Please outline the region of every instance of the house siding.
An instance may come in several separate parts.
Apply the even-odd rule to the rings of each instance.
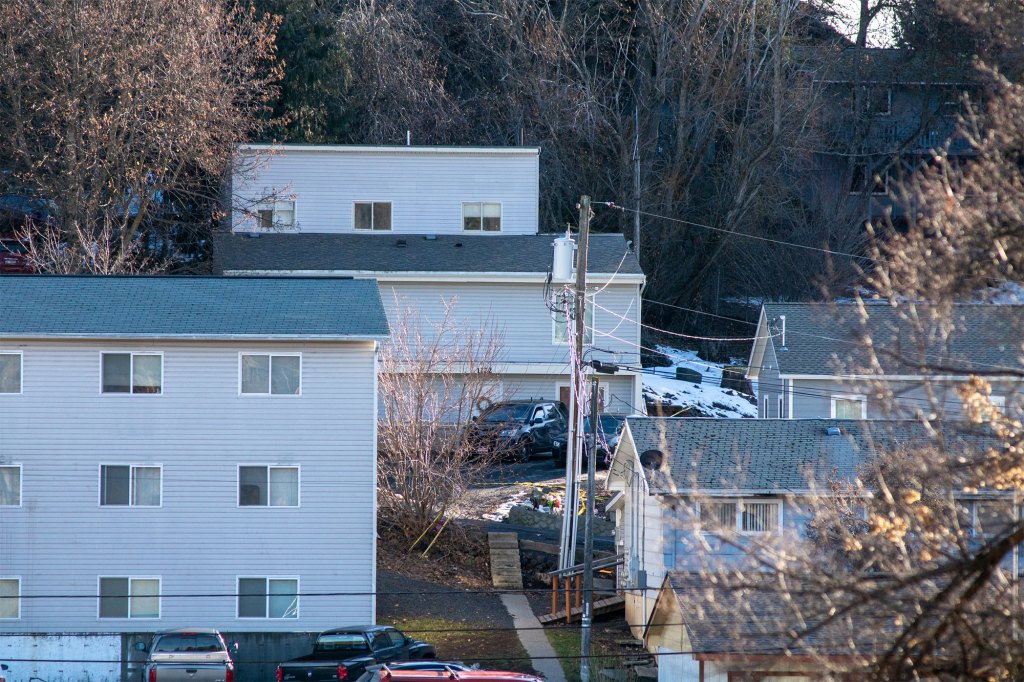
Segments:
[[[502,360],[509,363],[556,363],[569,365],[569,344],[554,344],[552,315],[543,296],[543,288],[536,283],[439,283],[419,282],[411,283],[389,282],[385,278],[380,284],[381,295],[393,333],[401,333],[406,324],[401,315],[412,307],[428,325],[444,318],[446,302],[452,306],[454,320],[460,328],[472,330],[490,326],[497,332],[504,349]],[[587,354],[590,359],[636,365],[639,361],[640,325],[621,319],[638,320],[640,290],[637,284],[611,284],[596,295],[596,303],[606,310],[595,308],[593,345],[602,349]],[[429,338],[429,329],[420,329]]]
[[[779,375],[778,362],[773,342],[770,338],[766,344],[757,384],[758,400],[758,417],[763,418],[780,418],[778,407],[778,398],[782,393],[783,386]],[[765,402],[767,398],[767,409]]]
[[[539,182],[539,154],[509,153],[406,153],[385,148],[371,152],[305,150],[288,146],[266,157],[252,170],[249,159],[238,165],[247,167],[245,173],[236,172],[233,182],[234,195],[251,201],[277,193],[295,200],[295,218],[298,231],[320,233],[351,232],[382,235],[417,233],[460,234],[464,232],[462,222],[462,203],[477,201],[502,203],[501,234],[536,234],[538,230]],[[392,227],[390,231],[373,232],[353,229],[353,203],[357,201],[390,201],[392,205]],[[234,231],[248,231],[255,227],[253,218],[235,210],[231,220]]]
[[[884,401],[876,396],[878,386],[866,381],[793,378],[793,393],[794,415],[799,418],[831,418],[831,396],[853,394],[866,396],[868,419],[913,418],[918,409],[930,413],[940,405],[946,418],[958,419],[963,416],[963,402],[958,393],[958,389],[966,384],[967,376],[958,381],[936,380],[928,382],[885,380],[886,391],[891,392],[892,402]],[[992,381],[992,395],[1008,396],[1008,402],[1013,402],[1019,389],[1010,383]]]
[[[200,624],[228,631],[314,631],[344,623],[374,621],[375,526],[374,343],[367,342],[310,344],[142,342],[4,342],[0,348],[24,352],[23,394],[0,396],[0,463],[22,464],[22,506],[0,508],[0,575],[21,575],[21,619],[0,621],[0,632],[143,632]],[[298,619],[236,619],[235,593],[237,576],[298,577],[300,592],[358,592],[360,596],[300,597]],[[147,350],[164,352],[162,395],[99,395],[100,351]],[[240,352],[302,352],[302,397],[238,396]],[[163,595],[159,619],[99,619],[97,613],[98,576],[160,576]],[[243,464],[297,464],[300,468],[300,508],[237,507],[237,466]],[[162,466],[162,507],[99,507],[99,468],[101,464],[158,464]]]

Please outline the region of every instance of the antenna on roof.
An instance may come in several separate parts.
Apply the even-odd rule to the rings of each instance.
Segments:
[[[786,343],[786,315],[780,315],[779,319],[781,323],[781,343],[780,350],[784,351],[788,350]]]

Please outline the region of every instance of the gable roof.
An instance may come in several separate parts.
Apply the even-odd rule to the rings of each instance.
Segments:
[[[940,374],[967,374],[973,371],[1009,370],[1017,373],[1024,370],[1021,331],[1024,327],[1024,305],[953,304],[949,318],[954,330],[945,338],[928,327],[924,333],[935,338],[922,348],[917,342],[917,336],[900,316],[905,311],[888,305],[868,305],[868,318],[862,323],[857,304],[792,303],[765,303],[762,309],[756,340],[751,353],[749,376],[756,380],[762,366],[766,344],[773,344],[780,375],[825,375],[834,376],[863,373],[872,361],[863,338],[869,335],[883,370],[888,375],[922,375],[919,365],[925,363],[946,368]],[[782,348],[781,319],[784,315],[786,323],[785,351]],[[919,310],[927,307],[918,303]]]
[[[287,278],[132,276],[30,276],[0,276],[0,338],[47,338],[244,339],[263,340],[286,339],[319,340],[380,339],[387,337],[389,330],[376,281],[341,278]]]
[[[663,454],[662,467],[642,469],[653,494],[681,494],[697,492],[721,495],[798,493],[811,491],[811,481],[819,490],[835,479],[852,481],[877,454],[914,444],[931,445],[940,437],[945,439],[946,448],[994,446],[997,440],[980,430],[970,431],[967,426],[948,424],[939,431],[931,431],[917,421],[807,419],[739,419],[628,417],[626,433],[616,453],[612,474],[622,476],[635,462],[634,456],[653,449]]]
[[[731,576],[728,580],[714,579],[705,574],[686,572],[669,572],[663,584],[678,602],[692,654],[698,659],[704,654],[733,654],[751,656],[863,656],[884,651],[896,631],[892,613],[881,613],[868,609],[855,609],[843,618],[828,618],[831,603],[823,593],[816,604],[813,590],[802,593],[799,605],[782,597],[777,575],[768,572]],[[798,581],[790,576],[789,588],[796,593]]]
[[[389,234],[261,233],[255,237],[244,234],[219,234],[214,241],[215,272],[265,272],[269,271],[355,273],[526,273],[546,275],[551,268],[553,240],[560,235],[459,235]],[[634,251],[629,250],[622,234],[590,235],[587,273],[643,275]]]

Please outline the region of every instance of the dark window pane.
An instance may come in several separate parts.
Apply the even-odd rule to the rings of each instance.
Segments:
[[[464,229],[478,231],[481,229],[481,217],[482,209],[480,203],[467,203],[463,205],[464,223]]]
[[[273,356],[271,366],[271,394],[297,395],[300,391],[300,371],[301,361],[299,356]]]
[[[252,394],[269,393],[269,373],[270,355],[243,355],[241,359],[241,393],[246,394]]]
[[[130,466],[103,466],[101,480],[101,505],[128,505],[129,501],[130,483],[129,484]]]
[[[17,354],[8,353],[6,354],[0,354],[0,393],[19,393],[21,390],[21,356]]]
[[[131,355],[127,353],[104,353],[102,359],[103,393],[128,393],[131,389]]]
[[[495,203],[486,203],[482,205],[483,222],[482,227],[484,231],[500,231],[501,227],[501,204]]]
[[[261,578],[241,578],[239,582],[238,617],[266,618],[266,580]]]
[[[273,215],[274,217],[273,209],[260,209],[257,211],[259,227],[263,229],[272,229],[274,225]]]
[[[100,578],[100,618],[127,618],[129,614],[129,578]]]
[[[354,225],[355,229],[372,229],[373,210],[371,203],[361,202],[355,203],[354,220]]]
[[[239,491],[239,506],[266,506],[268,502],[268,467],[241,467],[239,475],[240,482]]]
[[[158,355],[133,355],[133,393],[160,394],[162,385],[162,358]]]
[[[373,205],[373,230],[391,230],[391,214],[392,206],[390,202],[375,202]]]

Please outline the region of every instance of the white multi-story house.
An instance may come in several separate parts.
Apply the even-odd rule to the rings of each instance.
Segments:
[[[235,205],[229,230],[214,242],[215,271],[225,275],[338,275],[377,278],[393,330],[402,328],[401,312],[412,306],[426,322],[437,322],[450,304],[455,319],[469,328],[491,327],[499,333],[503,348],[500,372],[505,397],[561,399],[568,404],[570,348],[567,323],[549,309],[564,285],[551,282],[553,234],[540,234],[538,219],[539,191],[539,149],[522,147],[408,147],[253,145],[241,147],[232,190]],[[641,289],[645,280],[634,251],[621,235],[591,235],[588,259],[587,359],[623,366],[615,375],[602,378],[604,410],[622,415],[642,411],[642,384],[638,372],[640,343]]]
[[[346,623],[375,621],[376,352],[389,331],[375,282],[334,278],[28,277],[0,277],[0,660],[11,664],[7,679],[122,680],[128,637],[176,627],[211,626],[227,633],[313,632]]]
[[[757,382],[759,418],[829,418],[852,419],[907,418],[941,409],[946,418],[960,419],[964,414],[958,389],[975,373],[983,376],[991,382],[993,403],[1011,408],[1020,404],[1020,374],[1022,367],[1021,331],[1024,327],[1024,305],[954,304],[943,329],[925,319],[922,330],[914,330],[902,316],[902,310],[886,305],[869,305],[864,319],[857,304],[773,303],[763,305],[749,363],[748,378]]]

